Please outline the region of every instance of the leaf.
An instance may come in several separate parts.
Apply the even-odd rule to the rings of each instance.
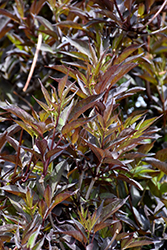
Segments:
[[[24,188],[18,187],[15,185],[7,185],[9,186],[0,187],[0,189],[1,189],[12,194],[22,197],[25,197],[26,195],[26,190],[22,189]]]
[[[113,220],[109,219],[104,222],[102,222],[95,224],[95,225],[93,229],[93,230],[95,233],[100,230],[106,227],[108,227],[113,224],[119,221],[117,220]]]
[[[105,220],[109,218],[112,214],[116,213],[119,209],[121,207],[125,204],[128,198],[128,197],[124,199],[114,198],[111,203],[104,207],[102,211],[102,216],[101,214],[100,220],[101,222],[105,222]]]
[[[72,39],[68,37],[67,39],[71,45],[78,49],[80,52],[88,56],[89,59],[91,56],[91,54],[89,48],[88,42],[80,40],[81,39]]]
[[[51,189],[49,185],[47,185],[46,190],[45,188],[44,195],[45,201],[47,205],[48,208],[51,204],[51,202],[52,194]]]
[[[61,146],[57,147],[53,148],[55,149],[50,150],[47,152],[45,158],[46,156],[46,160],[53,156],[56,157],[58,157],[61,153],[62,155],[62,152],[70,145],[68,144],[65,145],[60,147]]]
[[[86,98],[78,102],[73,108],[69,116],[69,120],[70,122],[76,119],[87,110],[92,107],[95,106],[96,102],[100,100],[104,94],[105,93],[102,93],[98,95],[93,95]]]
[[[60,27],[61,28],[65,28],[63,27],[67,28],[70,28],[71,30],[71,28],[80,30],[84,30],[84,29],[79,23],[71,21],[72,20],[67,20],[69,21],[62,21],[57,23],[56,26]]]
[[[7,131],[6,131],[1,134],[0,135],[0,152],[3,146],[6,142],[6,139]]]
[[[44,216],[44,219],[48,218],[47,217],[56,205],[60,204],[61,202],[65,200],[71,196],[75,194],[75,192],[65,192],[63,193],[59,193],[54,199],[54,200],[50,206],[47,210]]]
[[[16,4],[17,10],[21,18],[25,17],[24,16],[24,5],[23,0],[15,0]]]
[[[0,108],[4,109],[18,117],[26,123],[30,125],[31,125],[31,123],[35,122],[35,119],[29,114],[24,110],[20,108],[17,106],[16,106],[9,104],[8,106],[0,107]]]
[[[121,64],[123,65],[117,64],[119,65],[114,65],[109,68],[108,69],[103,76],[103,79],[97,84],[95,86],[96,93],[100,93],[109,88],[109,89],[117,82],[127,73],[137,65],[136,63],[129,63],[125,64]]]
[[[10,12],[4,9],[0,9],[0,14],[3,15],[7,16],[8,17],[14,21],[18,23],[20,23],[20,21],[17,16],[14,15]]]
[[[40,152],[42,156],[43,157],[46,152],[47,146],[47,140],[43,139],[42,140],[38,139],[35,140],[36,144],[36,145]]]
[[[35,246],[35,242],[37,238],[40,233],[41,225],[39,225],[36,231],[31,234],[28,240],[27,247],[31,249],[31,248]]]
[[[114,62],[114,64],[118,64],[122,62],[130,55],[136,50],[142,47],[144,45],[133,44],[129,46],[121,53],[121,55],[117,58],[116,59]]]
[[[166,174],[167,174],[167,163],[161,161],[155,158],[151,157],[147,157],[141,160],[147,162],[150,164],[154,167],[157,168],[162,171]]]
[[[63,126],[61,133],[63,134],[63,135],[68,133],[74,129],[75,129],[82,126],[87,123],[93,120],[96,116],[92,116],[94,117],[82,118],[78,118],[78,119],[66,124],[67,125]]]
[[[67,82],[68,76],[68,74],[67,74],[59,81],[58,86],[58,91],[60,99],[61,101],[63,97],[63,92]]]
[[[165,149],[162,149],[157,152],[155,157],[159,160],[162,161],[166,161],[167,159],[167,148],[163,148]]]
[[[35,16],[36,19],[46,28],[52,31],[54,31],[52,24],[48,21],[49,20],[41,16]]]
[[[138,247],[146,245],[150,245],[154,243],[153,241],[149,240],[140,240],[140,237],[139,239],[133,242],[130,242],[126,248],[126,246],[122,249],[133,248]]]

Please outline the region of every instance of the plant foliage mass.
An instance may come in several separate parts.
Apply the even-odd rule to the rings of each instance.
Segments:
[[[47,249],[103,250],[112,249],[166,249],[167,201],[166,195],[167,181],[167,126],[167,64],[166,60],[167,46],[167,1],[145,1],[93,0],[87,1],[57,0],[37,1],[12,0],[2,2],[0,6],[0,19],[2,24],[0,28],[0,75],[0,90],[1,94],[0,109],[0,233],[0,249],[30,249],[34,250]]]

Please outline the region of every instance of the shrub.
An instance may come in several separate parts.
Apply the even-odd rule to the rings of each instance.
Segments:
[[[165,247],[166,227],[166,175],[167,171],[166,126],[166,60],[164,54],[166,42],[166,1],[141,1],[45,1],[41,0],[32,2],[18,0],[2,3],[0,10],[1,18],[4,22],[1,31],[1,82],[8,85],[6,93],[2,88],[4,98],[1,102],[1,133],[0,138],[1,158],[1,192],[0,243],[1,249],[97,249],[159,249]]]

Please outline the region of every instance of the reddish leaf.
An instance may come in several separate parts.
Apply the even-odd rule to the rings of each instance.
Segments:
[[[87,123],[91,121],[96,117],[94,115],[93,117],[85,118],[80,118],[71,122],[66,124],[62,129],[62,131],[61,131],[63,135],[68,133],[74,129],[75,129],[82,126]]]
[[[103,149],[99,148],[94,144],[90,143],[89,142],[85,140],[87,144],[94,153],[100,162],[105,156],[105,153]]]
[[[20,167],[22,167],[22,163],[21,163],[20,159],[18,159],[18,163],[17,161],[17,157],[18,156],[14,155],[9,154],[11,155],[6,155],[2,154],[1,156],[0,154],[0,159],[2,159],[8,162],[10,162],[16,164],[16,162],[17,162]]]
[[[36,1],[37,0],[33,1],[31,6],[30,9],[30,13],[35,14],[33,15],[37,15],[40,11],[44,4],[45,4],[46,0],[40,0]]]
[[[3,146],[6,142],[6,139],[7,131],[3,132],[0,136],[0,150],[1,150]]]
[[[108,88],[110,89],[113,85],[117,82],[127,73],[137,65],[136,63],[129,63],[120,65],[114,65],[109,68],[103,76],[103,80],[101,80],[97,85],[96,83],[95,89],[97,93],[101,93],[102,92]]]
[[[86,98],[78,102],[73,108],[72,112],[70,113],[69,120],[72,121],[76,119],[87,110],[90,108],[95,106],[96,102],[100,100],[104,94],[104,93],[97,95],[93,95]]]
[[[60,99],[62,100],[63,95],[62,97],[62,95],[67,82],[68,76],[68,74],[66,74],[59,82],[58,87],[58,91]]]
[[[15,185],[7,185],[9,186],[0,187],[0,189],[4,190],[5,191],[18,196],[23,197],[25,198],[26,196],[26,190],[20,187],[18,187]]]
[[[45,201],[47,205],[48,208],[51,204],[51,197],[52,199],[51,195],[52,196],[51,192],[52,194],[50,186],[48,184],[44,192],[44,195]]]
[[[66,144],[66,145],[59,147],[61,146],[57,147],[53,148],[55,149],[50,150],[47,152],[45,158],[46,156],[46,160],[47,159],[53,156],[57,156],[56,157],[62,153],[69,145],[70,144]]]
[[[61,202],[65,200],[71,196],[75,194],[75,192],[71,193],[72,192],[63,192],[65,193],[61,193],[57,195],[54,199],[54,200],[50,206],[47,210],[44,216],[45,220],[49,214],[53,209],[56,205],[60,204]]]
[[[128,197],[124,199],[122,199],[116,198],[112,199],[112,202],[103,208],[101,217],[100,218],[101,222],[103,222],[107,219],[113,214],[117,211],[119,210],[119,208],[123,206],[126,202],[128,198]]]
[[[154,167],[157,168],[162,171],[166,174],[167,174],[167,163],[161,161],[155,158],[151,157],[147,157],[141,160],[147,162],[150,164]]]
[[[156,154],[156,158],[161,161],[166,161],[167,159],[167,148],[163,148],[165,149],[159,150]]]
[[[150,245],[154,243],[153,241],[149,240],[143,240],[137,239],[136,241],[132,242],[129,243],[127,247],[126,245],[123,249],[132,248],[141,247],[145,245]]]
[[[35,17],[43,26],[52,31],[54,31],[52,24],[48,21],[48,19],[43,18],[45,17],[39,16],[35,16]]]
[[[43,139],[42,140],[38,139],[36,139],[36,145],[38,148],[42,156],[43,157],[46,151],[47,147],[47,140]]]
[[[117,58],[116,59],[114,62],[114,64],[118,64],[122,62],[130,55],[136,50],[142,47],[144,45],[133,44],[129,46],[121,53],[121,55]]]
[[[113,220],[109,219],[104,222],[102,222],[95,224],[93,231],[96,233],[98,231],[106,227],[108,227],[113,224],[119,221],[117,220]]]
[[[18,23],[20,23],[20,21],[17,16],[14,15],[8,11],[4,9],[0,9],[0,14],[3,15],[7,16],[8,17]]]
[[[84,28],[78,23],[74,22],[70,20],[66,21],[62,21],[57,23],[56,26],[60,27],[61,28],[71,28],[80,30],[84,30]]]

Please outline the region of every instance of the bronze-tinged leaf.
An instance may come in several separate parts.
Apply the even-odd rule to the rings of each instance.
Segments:
[[[93,152],[95,154],[99,161],[100,161],[105,157],[105,153],[103,149],[99,148],[94,144],[87,142],[89,141],[84,140]]]
[[[104,94],[105,93],[102,93],[98,95],[93,95],[86,98],[78,102],[73,108],[69,116],[69,121],[72,121],[76,119],[87,110],[90,108],[94,107],[96,103],[96,102],[100,100]]]
[[[5,35],[6,33],[10,31],[13,27],[12,25],[10,26],[8,26],[8,22],[4,27],[0,29],[0,39],[2,39]]]
[[[87,123],[91,121],[96,117],[94,116],[92,117],[84,118],[80,118],[69,123],[68,123],[64,126],[63,127],[61,132],[63,135],[68,133],[72,131],[72,130],[82,126]]]
[[[47,140],[43,139],[42,140],[38,139],[35,140],[36,144],[36,145],[40,152],[42,156],[43,157],[46,151],[47,147]]]
[[[80,30],[84,30],[84,28],[78,23],[74,22],[70,20],[66,21],[62,21],[57,23],[56,26],[60,27],[61,28],[71,28]]]
[[[143,240],[137,239],[137,240],[128,244],[128,246],[126,246],[122,249],[134,248],[139,247],[146,245],[150,245],[154,243],[153,241],[149,240]]]
[[[65,74],[69,74],[69,77],[70,75],[73,79],[77,80],[77,75],[76,77],[77,73],[74,69],[67,69],[69,68],[63,65],[55,65],[53,66],[49,66],[49,68],[59,71]]]
[[[18,23],[20,23],[20,21],[18,17],[14,15],[10,12],[4,9],[0,9],[0,14],[8,17],[14,21]]]
[[[21,167],[22,167],[22,163],[21,163],[20,159],[18,159],[16,155],[10,155],[12,154],[8,155],[2,154],[0,155],[0,159],[2,159],[9,162],[16,164],[17,161],[17,164]]]
[[[150,164],[154,167],[157,168],[162,171],[166,174],[167,174],[167,163],[161,161],[155,158],[151,157],[147,157],[141,160],[147,162]]]
[[[61,231],[58,233],[63,233],[63,234],[71,236],[75,239],[82,243],[83,243],[84,239],[83,240],[83,236],[79,230],[72,230],[70,231]]]
[[[25,17],[24,16],[24,4],[23,0],[15,0],[16,5],[17,9],[18,12],[21,18]]]
[[[62,97],[64,89],[66,85],[68,78],[68,74],[67,74],[59,81],[58,86],[58,92],[60,100],[62,100],[63,96]]]
[[[106,227],[108,227],[113,224],[119,221],[117,220],[113,220],[109,219],[104,222],[102,222],[95,224],[93,231],[96,233],[98,231]]]
[[[32,122],[35,122],[35,119],[29,114],[24,110],[17,106],[16,106],[9,104],[9,105],[1,107],[3,109],[13,114],[18,117],[26,123],[31,125]]]
[[[88,56],[89,59],[91,56],[91,54],[89,48],[89,44],[87,42],[80,39],[72,39],[68,37],[67,39],[71,45],[78,49],[78,51],[79,51],[84,54]]]
[[[68,144],[65,145],[60,147],[61,146],[57,147],[56,147],[52,149],[47,152],[45,158],[46,156],[46,160],[51,157],[53,157],[51,156],[58,157],[61,153],[62,155],[62,152],[70,145]]]
[[[45,18],[41,16],[35,16],[35,17],[43,26],[52,31],[54,31],[54,29],[52,25],[48,20],[48,19]]]
[[[20,197],[24,197],[25,199],[26,195],[26,190],[20,187],[18,187],[15,185],[7,185],[9,186],[0,187],[0,189],[1,189],[12,194],[16,195]]]
[[[30,9],[30,13],[35,14],[33,15],[37,15],[40,11],[44,4],[45,4],[46,0],[40,0],[36,1],[33,1],[31,6]]]
[[[109,88],[109,89],[117,82],[127,73],[132,69],[138,65],[135,63],[126,63],[124,64],[120,64],[111,66],[106,72],[103,76],[103,78],[97,85],[96,83],[95,90],[97,94],[101,93],[107,89]]]
[[[114,62],[114,64],[118,64],[122,62],[130,55],[136,50],[142,47],[144,45],[135,44],[131,44],[133,45],[128,46],[116,59]]]
[[[105,124],[106,124],[110,117],[112,113],[113,109],[113,98],[108,105],[107,103],[107,106],[105,110],[104,111],[103,117]]]
[[[156,160],[157,159],[164,162],[167,160],[167,148],[163,148],[165,149],[162,149],[157,152],[155,158],[156,156]]]
[[[51,195],[52,197],[52,192],[50,187],[48,184],[44,192],[44,195],[45,201],[47,205],[48,208],[51,204],[51,200],[52,198]]]
[[[52,101],[48,92],[44,86],[43,85],[41,81],[39,81],[40,83],[42,92],[49,107],[51,106]]]
[[[3,146],[6,142],[6,139],[7,131],[3,132],[0,136],[0,152]]]
[[[39,208],[39,212],[42,218],[44,217],[44,216],[47,208],[46,203],[42,198],[41,202],[40,200],[38,204]]]
[[[105,222],[105,220],[109,218],[112,214],[116,213],[119,209],[121,207],[125,204],[128,198],[128,197],[124,199],[114,198],[113,198],[111,203],[106,206],[102,209],[102,215],[100,216],[100,220],[101,222]]]
[[[75,194],[75,192],[65,192],[63,193],[59,193],[54,199],[52,203],[48,209],[47,210],[44,216],[45,220],[47,217],[55,206],[59,204],[71,196]]]

